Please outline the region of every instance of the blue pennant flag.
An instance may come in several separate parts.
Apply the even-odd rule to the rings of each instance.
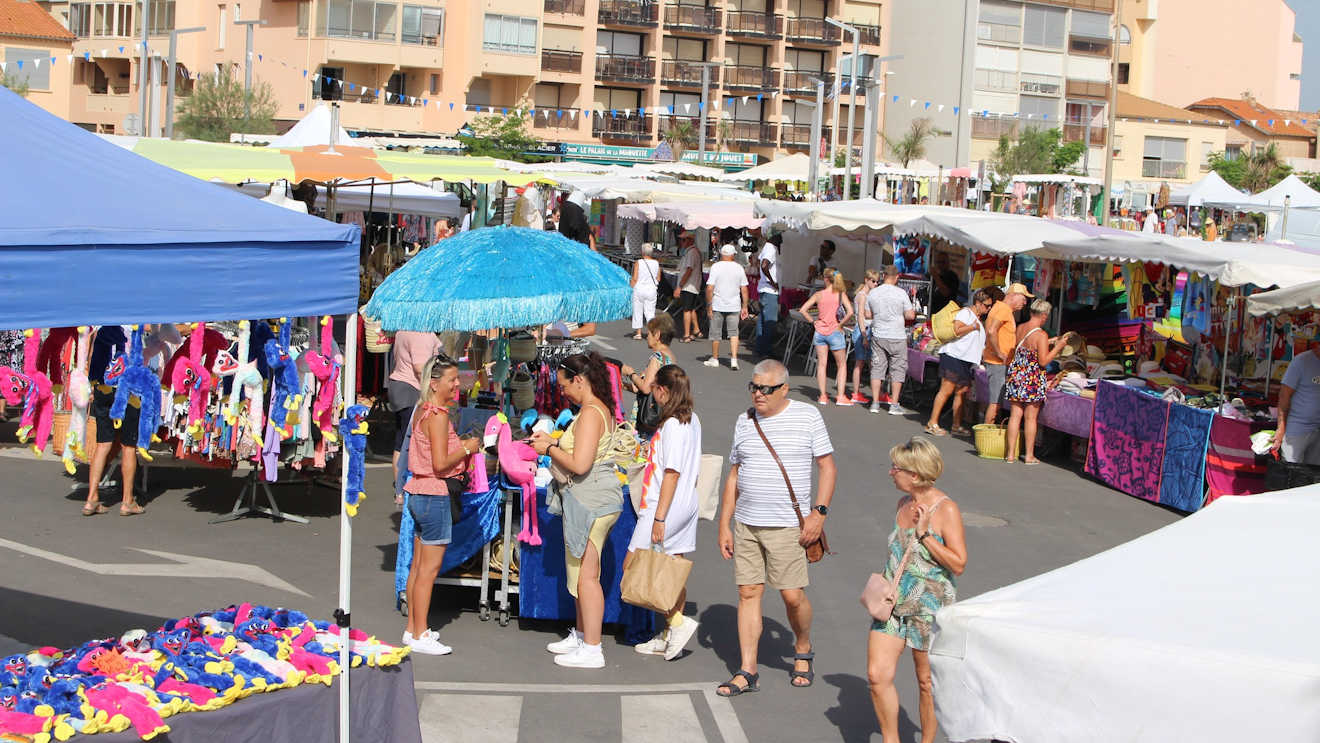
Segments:
[[[1270,119],[1269,121],[1268,119],[1268,124],[1271,128],[1272,127],[1276,124],[1274,119]]]
[[[261,60],[261,56],[259,53],[257,56],[257,61],[260,62]]]
[[[701,101],[697,104],[699,105],[699,110],[704,110],[705,101]]]
[[[451,102],[447,105],[449,105],[449,109],[452,111],[454,108],[455,104],[452,102]]]
[[[349,90],[352,91],[354,90],[354,84],[350,82],[348,85]]]
[[[121,54],[125,51],[125,47],[124,46],[120,46],[119,45],[118,50]]]
[[[672,105],[667,106],[668,113],[672,115],[674,111],[674,106]]]
[[[645,112],[645,111],[644,107],[639,107],[638,109],[638,113],[639,117],[644,116]]]
[[[897,103],[899,99],[899,95],[896,95],[892,96],[892,102]]]
[[[960,108],[958,107],[953,107],[953,112],[955,116],[958,115]]]
[[[757,101],[760,102],[763,100],[763,94],[758,94],[757,97]]]
[[[302,71],[302,75],[305,79],[307,77],[308,73],[309,72],[305,69],[303,70]]]
[[[17,60],[17,64],[19,69],[21,70],[23,68],[24,60],[19,59],[21,60]]]
[[[90,52],[86,52],[85,51],[84,56],[85,61],[90,61],[90,56],[91,58]]]
[[[1236,119],[1235,121],[1235,125],[1240,126],[1242,122],[1241,121],[1240,119]]]
[[[557,117],[562,118],[563,114],[563,110],[558,108],[557,113]]]
[[[503,115],[508,115],[508,108],[506,107],[502,109]]]

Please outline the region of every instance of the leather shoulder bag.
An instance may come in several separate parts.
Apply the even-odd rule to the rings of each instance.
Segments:
[[[748,408],[747,415],[768,451],[778,466],[786,485],[796,513],[800,529],[805,528],[804,518],[790,478],[778,454],[766,436],[757,419],[754,408]],[[819,562],[826,554],[831,554],[823,527],[819,538],[805,546],[806,557],[809,563]]]

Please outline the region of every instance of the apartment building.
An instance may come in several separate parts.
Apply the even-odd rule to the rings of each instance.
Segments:
[[[1113,180],[1116,190],[1132,207],[1140,209],[1152,203],[1164,184],[1174,187],[1198,181],[1210,171],[1210,155],[1226,150],[1231,124],[1220,124],[1222,118],[1198,114],[1166,104],[1132,95],[1121,90],[1117,94],[1117,113],[1113,142]]]
[[[4,77],[17,86],[26,87],[26,99],[57,116],[68,118],[69,101],[67,93],[69,82],[68,56],[71,52],[74,37],[39,6],[19,0],[0,0],[0,61]]]
[[[345,129],[376,134],[453,135],[480,110],[537,107],[532,132],[568,156],[623,160],[647,158],[674,121],[701,122],[702,68],[709,68],[705,120],[708,148],[767,157],[808,148],[815,78],[833,84],[833,69],[852,44],[825,17],[840,19],[859,29],[862,54],[884,54],[884,4],[871,0],[482,0],[146,0],[154,82],[149,89],[154,122],[160,122],[166,73],[162,59],[171,30],[204,26],[204,31],[177,35],[177,94],[188,95],[193,76],[230,64],[241,72],[246,50],[244,20],[264,21],[254,28],[254,76],[273,85],[282,122],[296,121],[320,100],[338,100]],[[43,4],[77,36],[70,120],[101,131],[121,131],[127,114],[138,110],[139,0],[46,0]],[[859,100],[855,141],[861,143],[862,112]],[[832,106],[827,106],[825,135],[829,138]],[[737,156],[726,160],[741,165],[756,159]]]

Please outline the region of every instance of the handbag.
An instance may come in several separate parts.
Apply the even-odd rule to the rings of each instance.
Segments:
[[[747,414],[764,444],[779,468],[786,485],[796,513],[800,529],[804,528],[804,518],[790,478],[779,456],[764,433],[756,417],[754,408],[749,408]],[[827,554],[831,554],[823,528],[818,539],[805,546],[806,557],[809,563],[819,562]]]
[[[366,350],[370,353],[386,353],[392,350],[394,339],[394,334],[383,331],[380,320],[369,318],[363,313],[364,343]]]
[[[876,621],[886,622],[890,619],[898,598],[898,589],[902,578],[918,540],[914,537],[905,550],[893,579],[888,579],[881,573],[872,573],[863,589],[859,601]],[[932,506],[932,511],[940,505],[948,496],[944,496]]]
[[[657,545],[653,545],[653,550],[635,550],[622,574],[620,599],[625,603],[667,615],[675,608],[692,569],[693,562],[680,556],[664,554]]]

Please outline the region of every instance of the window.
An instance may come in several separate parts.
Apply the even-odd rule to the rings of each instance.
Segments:
[[[233,18],[235,23],[242,21],[241,5],[239,2],[234,4]]]
[[[766,67],[768,47],[744,44],[725,44],[725,56],[730,59],[735,66],[742,66]]]
[[[537,83],[534,90],[534,106],[539,109],[553,109],[557,110],[565,107],[566,103],[571,101],[571,97],[563,94],[563,85],[559,83]]]
[[[602,31],[597,33],[597,45],[596,50],[598,54],[605,54],[613,56],[629,56],[634,57],[642,55],[643,45],[643,38],[641,34]]]
[[[406,74],[402,72],[394,72],[388,80],[386,87],[386,104],[409,105],[407,98],[407,81]]]
[[[441,75],[437,73],[431,73],[430,78],[429,95],[438,95],[441,90]]]
[[[1063,9],[1026,5],[1022,41],[1024,45],[1043,47],[1051,49],[1062,49],[1064,45],[1067,11]]]
[[[31,90],[50,90],[51,53],[43,49],[30,49],[14,47],[5,47],[6,71],[7,76],[19,85],[26,84]]]
[[[404,5],[403,10],[402,43],[430,46],[441,46],[443,35],[443,9],[409,5]]]
[[[787,119],[790,124],[810,126],[812,124],[814,115],[814,106],[808,105],[804,103],[795,101],[785,101],[783,105],[783,114]]]
[[[1022,15],[1021,6],[987,1],[981,3],[977,29],[977,38],[986,41],[1018,44],[1022,37]]]
[[[1200,171],[1205,172],[1210,171],[1210,157],[1214,151],[1214,143],[1207,141],[1201,141],[1201,152]]]
[[[786,49],[785,54],[785,66],[794,70],[810,72],[821,72],[825,70],[825,57],[824,52],[793,49]]]
[[[1119,45],[1131,45],[1131,33],[1126,25],[1119,25]]]
[[[1130,74],[1130,63],[1124,63],[1122,62],[1118,64],[1117,77],[1117,84],[1122,85],[1129,84]]]
[[[742,102],[741,98],[735,99],[732,112],[734,121],[741,122],[752,122],[761,123],[767,120],[765,108],[766,100],[759,101],[749,97],[746,103]]]
[[[662,41],[662,52],[665,57],[675,60],[690,61],[707,61],[707,44],[705,40],[681,38],[667,35]]]
[[[1021,95],[1019,109],[1023,125],[1032,128],[1050,128],[1058,125],[1058,99],[1025,95]]]
[[[491,106],[492,92],[491,79],[482,77],[472,80],[467,92],[466,103],[469,106]]]
[[[700,94],[666,91],[662,91],[660,98],[660,106],[667,111],[668,107],[673,106],[675,116],[697,116],[699,112]]]
[[[227,7],[221,4],[218,9],[217,38],[217,49],[222,50],[226,49],[228,28],[229,24],[227,20]]]
[[[986,69],[975,69],[974,74],[974,85],[977,90],[1016,92],[1018,83],[1016,73],[998,70]]]
[[[536,53],[537,39],[537,19],[486,13],[484,23],[483,49],[492,52],[532,55]]]
[[[1181,179],[1185,178],[1187,140],[1162,137],[1146,136],[1143,157],[1143,177]]]
[[[1113,158],[1117,158],[1121,157],[1123,139],[1123,135],[1113,135],[1112,138]]]
[[[149,35],[164,35],[175,29],[175,0],[146,0],[147,7],[146,11]],[[140,35],[141,31],[140,23],[135,19],[134,36]]]
[[[1111,36],[1111,18],[1108,14],[1087,12],[1074,10],[1071,17],[1071,35],[1096,39],[1109,40]]]
[[[297,36],[301,38],[307,37],[309,33],[310,21],[310,0],[299,0],[297,10]]]
[[[1243,156],[1243,145],[1239,144],[1231,144],[1226,146],[1225,155],[1224,154],[1225,159],[1231,161],[1239,159]]]
[[[398,6],[391,2],[377,2],[373,0],[327,0],[320,4],[319,25],[322,34],[330,37],[392,41],[396,40]]]
[[[134,4],[127,2],[84,2],[71,4],[69,11],[69,30],[75,35],[81,38],[110,37],[127,37],[133,34],[134,12]]]
[[[597,108],[607,112],[613,110],[621,111],[635,109],[641,106],[641,91],[633,89],[623,89],[596,87],[594,100]]]

